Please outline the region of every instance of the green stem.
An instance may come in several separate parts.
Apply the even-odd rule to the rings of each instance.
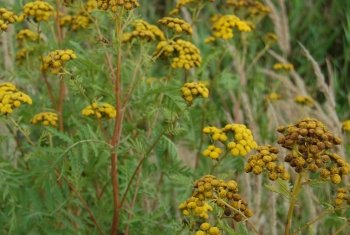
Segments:
[[[302,177],[302,173],[299,173],[297,177],[296,181],[294,185],[291,197],[291,199],[288,211],[284,235],[289,235],[290,233],[291,226],[294,209],[296,204],[297,200],[302,184],[301,185]]]

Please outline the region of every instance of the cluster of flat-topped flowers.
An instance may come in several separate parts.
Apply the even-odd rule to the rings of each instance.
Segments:
[[[336,146],[341,144],[341,139],[328,131],[324,124],[315,119],[306,118],[293,125],[280,127],[278,130],[282,135],[277,142],[282,146],[290,151],[285,157],[285,161],[289,163],[295,170],[297,172],[307,171],[320,173],[321,179],[330,179],[333,183],[338,184],[340,183],[343,176],[347,175],[350,171],[350,165],[340,156],[332,151]]]

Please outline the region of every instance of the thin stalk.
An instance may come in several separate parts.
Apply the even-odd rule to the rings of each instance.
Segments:
[[[59,122],[59,130],[63,132],[64,130],[63,113],[63,107],[65,92],[65,85],[64,80],[62,75],[61,74],[60,81],[60,85],[59,98],[57,106],[57,110]]]
[[[123,115],[121,107],[122,104],[121,99],[121,79],[122,57],[121,45],[122,27],[122,12],[116,17],[116,22],[115,33],[117,41],[117,58],[116,65],[115,84],[114,88],[115,98],[115,108],[117,112],[113,133],[111,140],[111,174],[113,190],[113,216],[111,230],[111,235],[117,234],[119,222],[119,194],[118,171],[118,158],[116,148],[119,144],[120,139],[121,135],[122,123]]]
[[[286,224],[285,226],[285,230],[284,234],[287,235],[291,234],[290,233],[291,226],[294,209],[296,204],[297,200],[302,184],[301,185],[302,177],[302,173],[297,174],[297,178],[293,188],[291,199],[288,211]]]

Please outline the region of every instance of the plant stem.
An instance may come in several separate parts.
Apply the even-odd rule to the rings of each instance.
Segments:
[[[61,76],[60,79],[60,83],[59,98],[57,107],[57,111],[59,118],[59,130],[63,132],[64,131],[63,114],[63,107],[65,92],[65,86],[63,76]]]
[[[291,226],[294,209],[297,201],[298,195],[300,191],[302,184],[301,186],[302,177],[302,173],[297,174],[297,178],[292,191],[291,199],[288,211],[286,224],[285,226],[285,230],[284,234],[287,235],[291,234],[290,233]]]
[[[117,234],[119,222],[119,195],[118,172],[118,158],[116,150],[120,140],[121,134],[122,123],[123,115],[121,108],[121,79],[122,57],[121,45],[122,27],[122,12],[116,17],[116,25],[115,32],[117,40],[117,55],[115,81],[114,94],[115,92],[115,108],[117,112],[113,133],[111,140],[111,174],[113,190],[113,217],[111,229],[111,235]]]

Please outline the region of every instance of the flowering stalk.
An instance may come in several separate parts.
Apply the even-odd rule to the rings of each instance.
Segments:
[[[115,119],[113,134],[111,140],[111,174],[113,190],[113,204],[114,202],[113,211],[113,217],[111,231],[111,235],[117,234],[119,221],[119,195],[118,172],[118,158],[116,148],[119,144],[120,139],[121,135],[122,123],[123,115],[121,109],[121,79],[122,57],[121,45],[122,37],[121,39],[122,33],[122,16],[121,12],[116,18],[116,25],[115,32],[118,46],[117,51],[117,59],[114,90],[115,96],[115,108],[117,112]]]
[[[288,211],[284,235],[289,235],[290,233],[291,226],[293,214],[295,206],[302,184],[301,185],[302,177],[302,173],[297,174],[297,178],[292,191],[291,200]]]

